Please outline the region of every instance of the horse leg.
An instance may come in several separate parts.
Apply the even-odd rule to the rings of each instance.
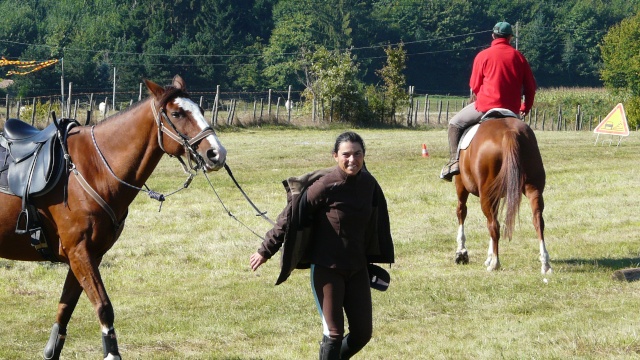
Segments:
[[[74,252],[70,253],[69,261],[72,271],[87,295],[97,314],[102,329],[103,354],[105,360],[121,360],[118,348],[114,326],[114,313],[112,305],[109,299],[99,272],[98,266],[101,260],[92,258],[84,242],[76,247]]]
[[[467,214],[467,207],[466,203],[468,199],[469,193],[461,183],[461,181],[459,185],[457,180],[456,182],[456,187],[458,198],[458,202],[456,212],[458,220],[457,242],[457,247],[455,260],[456,264],[469,264],[469,259],[468,252],[465,245],[466,243],[466,238],[464,230],[464,224]]]
[[[66,278],[61,297],[59,302],[56,320],[52,328],[49,340],[46,345],[43,354],[45,360],[58,360],[65,342],[67,326],[77,303],[82,292],[82,288],[70,268]]]
[[[529,200],[533,216],[533,224],[536,231],[539,242],[539,246],[541,267],[541,272],[543,275],[551,272],[552,270],[549,261],[549,255],[546,248],[544,238],[544,228],[545,226],[542,214],[544,209],[544,202],[542,192],[536,187],[530,184],[525,184],[525,194]]]
[[[500,263],[498,253],[498,247],[500,234],[499,223],[497,219],[497,213],[498,209],[490,204],[488,200],[481,194],[481,207],[484,214],[487,219],[487,225],[490,235],[488,250],[488,255],[487,259],[484,263],[488,271],[500,270]]]

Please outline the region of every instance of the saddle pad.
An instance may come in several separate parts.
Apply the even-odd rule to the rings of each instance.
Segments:
[[[480,124],[476,124],[466,130],[465,131],[459,144],[459,146],[458,151],[462,150],[467,149],[476,133]]]

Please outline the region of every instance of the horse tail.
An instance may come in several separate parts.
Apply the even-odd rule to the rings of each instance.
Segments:
[[[522,188],[524,179],[520,157],[520,148],[516,131],[509,130],[504,133],[502,141],[502,164],[498,174],[489,188],[489,197],[492,205],[501,213],[506,209],[506,214],[504,223],[505,227],[505,231],[504,236],[511,239],[515,223],[516,215],[518,214],[522,196]],[[500,203],[502,198],[505,198],[504,202]]]

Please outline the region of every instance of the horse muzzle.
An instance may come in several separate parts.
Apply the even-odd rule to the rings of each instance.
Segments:
[[[227,151],[223,146],[217,147],[219,148],[213,147],[209,148],[203,153],[200,154],[204,161],[204,167],[207,172],[220,170],[224,165],[226,161],[226,157]]]

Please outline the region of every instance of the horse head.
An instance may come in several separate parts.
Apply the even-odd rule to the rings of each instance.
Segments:
[[[186,90],[185,82],[180,76],[176,76],[171,86],[163,87],[149,80],[144,81],[153,98],[151,104],[158,128],[158,141],[161,148],[165,153],[178,157],[183,156],[187,158],[192,169],[196,170],[201,168],[206,171],[218,170],[224,166],[227,152],[220,142],[215,132],[205,119],[201,107],[191,100]]]

